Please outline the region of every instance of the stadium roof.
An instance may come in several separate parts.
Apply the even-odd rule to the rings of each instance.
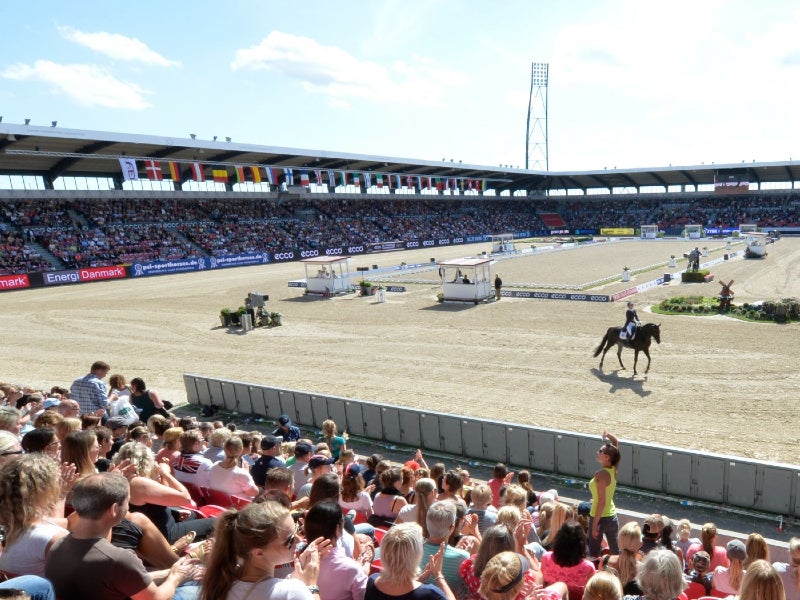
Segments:
[[[0,122],[0,175],[41,175],[51,182],[61,176],[120,177],[119,157],[180,162],[185,170],[191,162],[198,161],[207,166],[231,167],[235,165],[328,170],[469,179],[485,179],[496,192],[523,190],[531,192],[562,189],[575,190],[654,187],[695,186],[714,184],[715,177],[758,184],[795,182],[800,181],[800,161],[706,165],[585,171],[553,172],[463,164],[450,161],[424,161],[404,158],[350,154],[327,151],[243,144],[225,140],[202,140],[68,129],[4,123]]]

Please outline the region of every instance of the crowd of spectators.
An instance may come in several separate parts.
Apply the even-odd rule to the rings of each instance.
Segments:
[[[800,226],[800,198],[793,193],[726,197],[710,195],[694,199],[635,196],[621,196],[617,199],[565,198],[537,200],[463,197],[410,198],[396,197],[295,199],[282,201],[231,199],[122,199],[7,201],[0,203],[0,231],[3,237],[0,271],[4,274],[32,272],[49,268],[35,244],[52,254],[65,268],[114,265],[136,261],[166,260],[200,256],[367,244],[410,239],[441,238],[546,229],[539,214],[558,213],[569,229],[634,228],[650,222],[664,229],[695,223],[708,227],[737,227],[742,223],[754,223],[762,228]]]

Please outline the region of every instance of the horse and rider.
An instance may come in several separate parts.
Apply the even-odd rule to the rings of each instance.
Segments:
[[[602,371],[604,358],[609,349],[616,344],[618,360],[621,368],[625,369],[621,356],[623,346],[633,349],[635,353],[634,364],[634,376],[637,372],[638,354],[643,351],[648,360],[645,373],[649,372],[650,362],[649,348],[653,339],[660,345],[660,324],[649,323],[642,325],[639,320],[635,310],[633,302],[628,302],[627,305],[625,326],[619,327],[610,327],[594,353],[595,357],[602,355],[599,367]]]

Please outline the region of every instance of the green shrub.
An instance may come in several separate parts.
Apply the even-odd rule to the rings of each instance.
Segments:
[[[705,283],[705,278],[709,273],[709,271],[704,269],[695,272],[691,271],[685,271],[681,273],[681,281],[684,283]]]

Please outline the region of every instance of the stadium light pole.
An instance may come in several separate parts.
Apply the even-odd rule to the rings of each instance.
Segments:
[[[530,90],[526,129],[525,162],[525,169],[531,168],[531,153],[535,154],[532,168],[544,168],[547,172],[549,168],[548,131],[548,101],[549,63],[531,63],[531,71]]]

